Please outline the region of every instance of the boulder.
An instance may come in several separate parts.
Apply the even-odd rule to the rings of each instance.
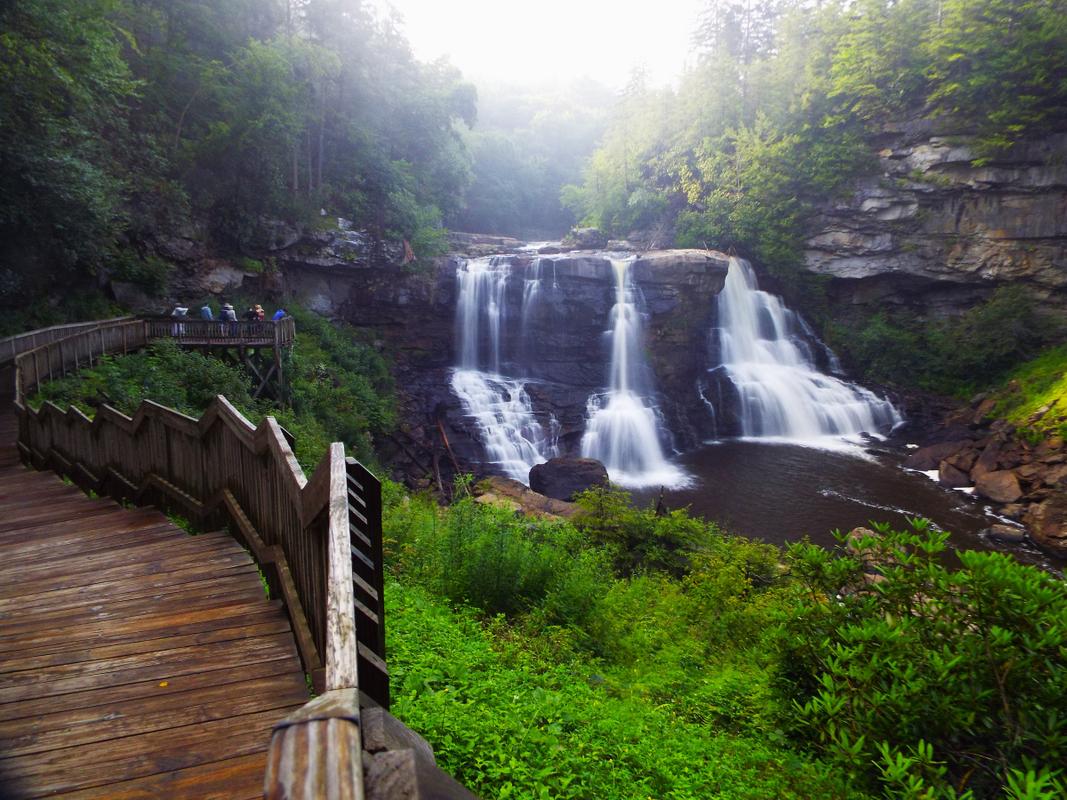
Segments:
[[[1031,506],[1024,520],[1029,530],[1030,537],[1040,548],[1060,557],[1067,557],[1067,498],[1060,496],[1047,499],[1041,503]]]
[[[939,483],[950,488],[963,488],[971,485],[969,475],[946,460],[941,462],[939,466]]]
[[[558,457],[533,467],[529,475],[530,488],[534,491],[551,498],[568,501],[572,500],[579,493],[595,486],[606,486],[608,482],[608,474],[604,465],[595,459],[570,457]]]
[[[988,473],[994,472],[999,469],[999,462],[1003,445],[1002,441],[994,438],[982,452],[971,471],[972,478],[977,481],[979,477]]]
[[[608,243],[608,237],[597,228],[575,228],[563,238],[562,245],[566,248],[585,250],[596,250],[605,248]]]
[[[1022,497],[1023,493],[1018,480],[1013,472],[1006,470],[1001,470],[983,473],[977,477],[975,486],[976,494],[984,498],[1000,503],[1013,503]]]
[[[1025,531],[1018,527],[1001,523],[997,523],[982,531],[982,534],[1000,542],[1011,543],[1020,543],[1024,541],[1026,537]]]
[[[925,471],[938,469],[941,462],[972,446],[969,440],[955,441],[943,442],[920,448],[912,453],[904,462],[904,466],[909,469]]]

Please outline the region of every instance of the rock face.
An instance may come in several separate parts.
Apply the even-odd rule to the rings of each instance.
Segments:
[[[956,488],[973,485],[977,496],[993,504],[1000,515],[1022,523],[1031,541],[1052,555],[1067,559],[1067,447],[1061,438],[1053,436],[1037,444],[1017,436],[1013,425],[989,417],[990,405],[984,397],[977,397],[971,407],[959,409],[948,417],[937,437],[943,440],[916,450],[905,462],[905,467],[922,470],[937,469],[942,484]],[[996,525],[987,532],[990,537],[1003,541],[1019,541],[1024,535],[1020,528]]]
[[[553,498],[566,501],[573,501],[576,495],[593,487],[608,485],[608,472],[601,462],[590,458],[558,457],[549,460],[545,463],[536,465],[530,470],[529,481],[530,488],[537,493]]]
[[[1061,314],[1067,279],[1067,133],[1020,145],[994,162],[974,167],[975,154],[964,131],[955,130],[947,123],[924,120],[885,128],[877,144],[878,174],[859,180],[852,195],[825,207],[809,227],[805,267],[813,273],[829,276],[832,301],[869,307],[895,305],[937,313],[963,310],[989,295],[999,284],[1022,283]]]
[[[407,463],[407,477],[445,481],[457,470],[489,474],[477,423],[465,415],[450,387],[452,369],[457,363],[456,340],[457,270],[463,262],[459,257],[442,258],[425,265],[370,265],[360,260],[306,259],[299,246],[277,256],[287,293],[321,313],[373,331],[378,344],[394,362],[403,423],[394,442],[377,443],[386,461]],[[526,388],[539,421],[557,431],[560,453],[578,455],[590,395],[603,389],[608,381],[610,312],[615,302],[615,275],[609,256],[575,251],[546,258],[521,251],[505,258],[510,272],[501,294],[501,372],[526,379]],[[724,254],[706,251],[674,250],[643,253],[630,268],[645,310],[646,353],[655,376],[660,409],[678,447],[694,445],[709,434],[703,427],[711,420],[693,386],[708,364],[707,338],[716,296],[724,284],[729,259]],[[537,302],[528,302],[527,281],[538,275],[542,286]]]

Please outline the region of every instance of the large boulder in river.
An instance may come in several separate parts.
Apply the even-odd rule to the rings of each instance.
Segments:
[[[921,448],[912,453],[905,461],[904,466],[909,469],[925,471],[938,469],[941,462],[952,457],[971,446],[971,442],[967,440],[942,442]]]
[[[1067,499],[1060,495],[1031,506],[1023,521],[1027,526],[1031,539],[1044,550],[1060,557],[1067,557]]]
[[[599,461],[591,458],[558,457],[533,467],[529,475],[530,488],[537,493],[561,500],[571,501],[579,493],[596,486],[606,486],[608,482],[608,474],[604,465]]]
[[[596,250],[605,248],[609,241],[607,236],[598,229],[591,228],[575,228],[563,238],[562,245],[566,248],[582,250]]]
[[[1000,503],[1015,503],[1023,494],[1018,479],[1014,473],[1008,470],[1000,470],[978,474],[975,486],[976,495]]]

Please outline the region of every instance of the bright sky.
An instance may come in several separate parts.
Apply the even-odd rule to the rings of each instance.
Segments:
[[[688,53],[690,38],[703,0],[372,0],[380,6],[392,5],[404,16],[406,33],[417,58],[428,62],[444,54],[472,81],[538,83],[587,76],[621,89],[635,66],[644,65],[653,84],[665,84],[680,75]]]

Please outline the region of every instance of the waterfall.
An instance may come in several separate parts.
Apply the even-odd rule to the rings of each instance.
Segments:
[[[903,420],[891,403],[866,389],[818,371],[811,343],[823,347],[798,315],[784,306],[779,298],[759,289],[754,271],[746,261],[732,257],[724,288],[718,299],[720,357],[722,368],[738,394],[740,427],[743,437],[788,439],[827,446],[844,438],[884,434]],[[831,369],[838,370],[837,359],[827,352]]]
[[[643,359],[641,317],[637,302],[637,293],[629,272],[633,258],[611,260],[615,276],[615,302],[610,315],[611,354],[608,391],[603,395],[594,394],[588,401],[588,422],[581,444],[582,455],[600,460],[606,467],[613,482],[632,488],[659,485],[681,485],[685,480],[683,473],[667,461],[663,449],[658,411],[652,401],[650,383],[643,374],[648,371]]]
[[[502,344],[506,328],[506,293],[511,271],[511,261],[505,257],[475,258],[462,263],[457,268],[458,296],[456,318],[459,364],[453,372],[451,385],[465,412],[476,424],[489,461],[507,476],[526,484],[532,466],[543,462],[557,453],[555,438],[557,433],[554,419],[547,433],[537,418],[524,381],[501,375]],[[523,323],[540,287],[539,267],[524,286]]]

